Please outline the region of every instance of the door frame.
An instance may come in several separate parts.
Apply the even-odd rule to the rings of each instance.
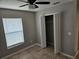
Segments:
[[[46,46],[46,34],[45,21],[45,16],[53,15],[53,22],[54,32],[53,30],[54,34],[54,53],[56,53],[56,54],[60,52],[61,50],[61,34],[60,29],[61,31],[60,18],[60,12],[56,13],[45,14],[41,16],[41,37],[42,35],[41,42],[41,48],[46,48],[47,44]]]

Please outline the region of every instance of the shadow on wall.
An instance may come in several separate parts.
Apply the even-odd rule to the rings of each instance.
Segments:
[[[77,0],[77,10],[79,13],[79,0]]]

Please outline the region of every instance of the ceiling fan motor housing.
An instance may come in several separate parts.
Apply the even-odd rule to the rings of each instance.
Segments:
[[[35,9],[35,5],[29,5],[30,10],[31,9]]]
[[[32,4],[37,0],[28,0],[29,3]]]

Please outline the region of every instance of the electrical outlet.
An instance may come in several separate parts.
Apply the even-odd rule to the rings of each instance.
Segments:
[[[32,43],[34,41],[29,41]]]

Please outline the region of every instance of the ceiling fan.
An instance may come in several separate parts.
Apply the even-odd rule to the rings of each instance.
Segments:
[[[29,9],[30,8],[34,9],[32,8],[36,9],[34,8],[38,8],[40,7],[36,4],[44,5],[49,4],[51,3],[48,1],[41,1],[37,2],[36,0],[28,0],[26,1],[22,0],[18,0],[18,1],[26,3],[26,4],[20,6],[18,7],[23,7],[29,5]]]

